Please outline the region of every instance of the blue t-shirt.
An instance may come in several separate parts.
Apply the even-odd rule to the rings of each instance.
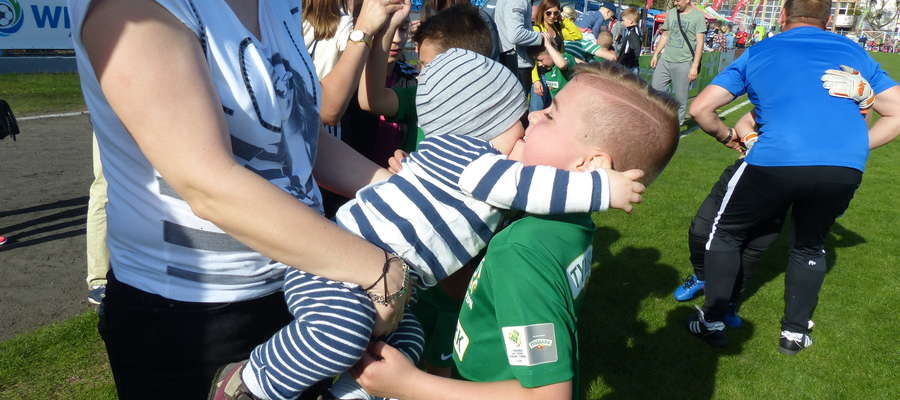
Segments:
[[[711,83],[727,90],[736,97],[746,93],[755,110],[760,137],[745,160],[753,166],[841,166],[864,170],[868,152],[868,128],[854,100],[829,96],[820,79],[826,69],[839,69],[842,64],[855,68],[868,80],[876,94],[896,85],[881,67],[857,44],[841,36],[813,27],[797,27],[784,32],[747,49],[742,55],[718,75]]]
[[[602,17],[598,11],[588,11],[578,16],[574,21],[577,26],[584,29],[591,29],[594,24],[598,19],[602,19]]]

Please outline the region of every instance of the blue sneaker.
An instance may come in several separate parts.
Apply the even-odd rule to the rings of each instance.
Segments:
[[[724,315],[723,321],[727,327],[732,328],[739,328],[742,324],[742,319],[737,313],[735,309],[735,305],[730,303],[728,312]]]
[[[674,295],[675,300],[681,302],[687,301],[693,299],[698,293],[704,289],[705,281],[699,280],[697,279],[696,275],[693,274],[687,278],[682,285],[681,285],[675,290]]]

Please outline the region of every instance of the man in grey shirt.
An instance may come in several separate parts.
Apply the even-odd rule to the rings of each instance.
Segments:
[[[531,72],[533,65],[526,52],[526,47],[540,45],[543,41],[540,33],[533,30],[531,20],[531,0],[497,0],[493,18],[496,23],[502,51],[501,58],[502,62],[516,74],[522,84],[525,91],[530,93],[531,87]]]
[[[661,26],[663,33],[651,59],[650,67],[655,68],[652,78],[651,85],[655,90],[666,91],[671,87],[673,95],[680,105],[678,112],[679,116],[679,123],[683,124],[690,83],[697,78],[703,50],[704,34],[706,30],[706,22],[702,12],[692,5],[690,0],[674,0],[675,7],[667,11],[665,23]],[[685,36],[689,39],[692,43],[685,40]]]

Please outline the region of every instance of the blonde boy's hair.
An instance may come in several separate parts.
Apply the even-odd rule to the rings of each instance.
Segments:
[[[592,97],[588,103],[597,108],[596,112],[585,112],[589,129],[582,138],[589,144],[610,154],[615,170],[641,169],[646,173],[641,181],[648,185],[659,175],[672,157],[678,143],[677,101],[665,93],[655,90],[644,81],[620,65],[613,63],[584,63],[576,66],[573,78],[603,93]]]
[[[632,22],[637,22],[639,19],[639,14],[636,9],[632,8],[628,8],[621,13],[621,18],[624,19],[622,20],[627,19]]]
[[[569,19],[573,20],[577,18],[577,15],[575,9],[570,6],[564,6],[562,9],[561,15]]]
[[[601,31],[597,37],[597,44],[603,48],[608,50],[612,46],[613,40],[612,34],[608,31]]]

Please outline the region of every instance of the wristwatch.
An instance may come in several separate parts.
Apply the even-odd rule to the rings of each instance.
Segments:
[[[349,41],[354,42],[363,43],[367,47],[371,47],[373,39],[373,35],[367,33],[361,30],[356,29],[351,31],[349,37]]]

